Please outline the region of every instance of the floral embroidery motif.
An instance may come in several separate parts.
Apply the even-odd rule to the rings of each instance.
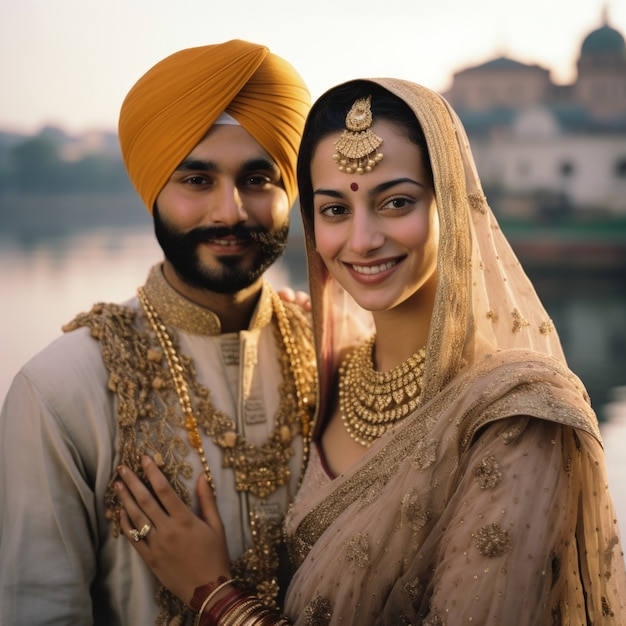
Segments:
[[[468,199],[468,202],[471,208],[483,214],[487,212],[486,203],[486,197],[481,193],[471,193],[467,195]]]
[[[554,331],[554,326],[552,320],[548,320],[548,321],[541,323],[539,327],[539,331],[542,335],[546,335]]]
[[[497,524],[491,524],[482,527],[473,534],[477,550],[484,556],[489,557],[495,557],[503,555],[511,549],[511,540],[507,531],[503,529]]]
[[[502,473],[499,469],[499,464],[495,456],[491,455],[486,457],[485,457],[473,468],[472,473],[479,484],[481,489],[493,488],[499,483],[502,477]]]
[[[512,332],[515,333],[520,332],[524,327],[529,326],[529,322],[525,319],[519,310],[516,307],[511,314],[513,319],[513,323]]]
[[[329,600],[320,596],[316,596],[304,610],[305,622],[306,626],[327,626],[330,622],[332,615],[331,604]]]
[[[418,577],[413,580],[404,582],[404,588],[408,595],[414,605],[416,605],[421,598],[424,590],[423,586]]]
[[[429,440],[431,441],[420,441],[416,447],[415,451],[409,459],[413,467],[421,470],[425,469],[434,463],[437,457],[437,441]]]
[[[401,516],[402,524],[406,524],[415,531],[419,530],[427,523],[431,516],[430,511],[424,510],[417,491],[413,491],[403,496],[401,504]]]
[[[354,563],[358,567],[366,567],[369,562],[369,538],[367,533],[357,533],[353,538],[345,542],[346,550],[346,556],[347,560]]]

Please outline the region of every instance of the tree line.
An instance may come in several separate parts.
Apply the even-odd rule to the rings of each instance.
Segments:
[[[12,136],[10,141],[5,139],[10,136],[5,133],[0,146],[0,190],[26,193],[31,192],[61,193],[74,192],[101,192],[130,191],[132,187],[123,164],[120,154],[113,151],[90,151],[75,159],[69,160],[63,157],[63,148],[71,140],[63,131],[48,128],[33,136]]]

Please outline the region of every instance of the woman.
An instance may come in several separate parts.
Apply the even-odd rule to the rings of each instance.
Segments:
[[[583,385],[567,367],[557,333],[486,203],[461,122],[443,98],[419,85],[395,79],[355,80],[331,89],[316,102],[308,118],[299,155],[299,187],[306,241],[320,379],[320,406],[306,475],[286,522],[287,540],[296,570],[286,595],[284,614],[294,624],[621,624],[626,620],[626,577],[618,526],[608,488],[598,425]],[[224,586],[202,585],[229,573],[225,554],[204,564],[201,546],[220,545],[220,526],[206,485],[199,485],[207,525],[195,518],[172,496],[153,463],[146,461],[146,472],[170,516],[164,514],[128,470],[122,476],[143,508],[121,487],[122,499],[135,526],[153,522],[158,532],[135,544],[165,585],[196,609],[206,599],[201,618],[208,623],[232,624],[248,610],[250,621],[263,613],[257,602],[222,579]],[[248,623],[275,623],[279,618],[266,615]],[[168,551],[166,537],[176,537],[176,548]],[[186,519],[184,534],[177,528]]]

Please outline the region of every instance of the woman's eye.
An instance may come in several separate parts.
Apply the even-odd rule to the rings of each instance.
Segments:
[[[386,202],[382,207],[382,210],[401,210],[410,208],[414,203],[412,200],[406,197],[395,197]]]
[[[328,217],[341,216],[347,214],[347,209],[344,207],[336,205],[329,206],[323,207],[319,211],[322,216]]]

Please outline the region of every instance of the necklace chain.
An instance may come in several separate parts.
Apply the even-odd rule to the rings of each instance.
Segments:
[[[280,352],[283,380],[280,390],[281,399],[276,413],[274,429],[266,443],[261,446],[255,446],[247,442],[243,436],[236,431],[236,426],[230,418],[213,406],[208,391],[200,389],[203,425],[213,440],[224,452],[224,467],[234,467],[237,489],[249,491],[255,495],[264,498],[289,480],[288,460],[293,454],[290,444],[297,431],[302,433],[303,447],[302,470],[308,456],[310,436],[310,388],[297,345],[294,340],[283,304],[278,295],[271,291],[273,310],[277,324],[275,333]],[[215,485],[202,443],[199,423],[193,408],[189,387],[185,379],[185,368],[167,329],[142,288],[138,289],[138,297],[148,320],[164,352],[183,414],[189,443],[198,452],[207,481],[215,494]],[[296,430],[288,421],[297,409],[300,417]]]
[[[389,426],[404,418],[418,406],[421,393],[425,359],[425,347],[421,349],[402,363],[387,372],[374,371],[373,363],[374,335],[369,340],[349,353],[345,358],[339,369],[339,406],[344,426],[352,438],[363,446],[368,447],[379,437],[383,435]]]

